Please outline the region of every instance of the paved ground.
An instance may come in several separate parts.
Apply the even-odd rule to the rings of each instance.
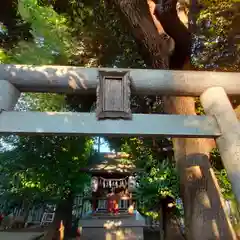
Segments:
[[[43,233],[32,232],[34,233],[28,232],[0,232],[0,239],[3,240],[30,240],[34,237],[41,235]]]

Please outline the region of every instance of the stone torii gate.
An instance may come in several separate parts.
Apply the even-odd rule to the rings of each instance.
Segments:
[[[156,136],[214,138],[216,142],[238,203],[240,202],[240,125],[227,95],[240,95],[240,73],[201,72],[191,71],[146,70],[134,69],[126,69],[88,68],[60,66],[35,66],[13,65],[0,65],[0,134],[28,134],[79,135],[101,135],[124,136]],[[97,90],[97,113],[55,112],[18,112],[12,110],[22,92],[45,92],[75,94],[86,94],[93,93]],[[156,114],[152,115],[144,114],[132,114],[130,107],[130,97],[131,91],[136,95],[160,95],[183,96],[200,96],[201,102],[207,115],[203,116],[166,115]]]

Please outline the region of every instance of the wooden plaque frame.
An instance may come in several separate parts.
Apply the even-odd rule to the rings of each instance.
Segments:
[[[129,71],[99,71],[99,84],[97,88],[97,102],[96,115],[98,120],[103,119],[132,119],[132,116],[130,104],[130,97],[131,93]]]

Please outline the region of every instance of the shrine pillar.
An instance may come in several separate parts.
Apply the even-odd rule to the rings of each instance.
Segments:
[[[95,196],[96,191],[97,193],[98,187],[98,183],[99,179],[96,177],[92,177],[91,181],[92,197],[92,202],[91,200],[92,208],[92,212],[95,212],[97,208],[97,200]]]

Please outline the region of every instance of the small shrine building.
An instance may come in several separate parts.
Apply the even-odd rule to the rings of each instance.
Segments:
[[[129,155],[125,153],[99,153],[97,158],[90,159],[88,167],[80,170],[91,174],[92,180],[91,179],[92,196],[91,200],[92,208],[92,213],[83,219],[81,219],[79,223],[82,228],[82,238],[104,240],[119,239],[143,239],[143,229],[145,222],[143,218],[139,217],[140,216],[136,210],[136,200],[134,196],[134,192],[136,184],[135,179],[135,175],[138,171],[133,163],[130,159]]]

